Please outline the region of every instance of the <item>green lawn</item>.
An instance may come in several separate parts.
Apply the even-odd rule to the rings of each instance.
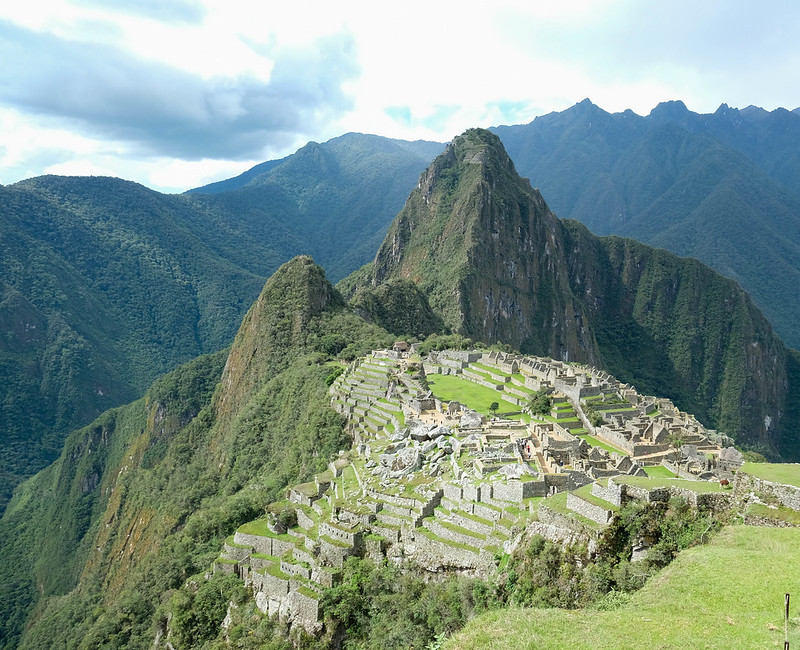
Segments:
[[[685,480],[677,478],[647,477],[620,476],[613,479],[616,483],[623,483],[648,489],[660,487],[675,487],[691,491],[697,493],[720,492],[725,491],[718,482]]]
[[[740,471],[768,481],[791,485],[800,487],[800,464],[757,463],[745,462]]]
[[[503,399],[503,392],[485,387],[465,379],[451,375],[428,375],[427,380],[430,388],[437,397],[446,402],[455,400],[482,414],[489,414],[489,406],[494,402],[498,402],[499,406],[498,412],[519,411],[519,407]]]
[[[598,447],[606,450],[610,452],[621,453],[619,454],[627,455],[627,452],[624,451],[592,436],[587,434],[578,434],[578,438],[579,437],[587,442],[590,446],[594,447]]]
[[[644,467],[645,472],[647,473],[648,477],[659,478],[675,478],[675,474],[668,469],[662,465]]]
[[[783,610],[785,593],[792,593],[789,634],[790,647],[800,647],[800,598],[796,597],[797,577],[800,571],[800,529],[783,529],[730,526],[715,537],[711,544],[683,551],[671,565],[656,575],[624,605],[612,611],[509,608],[493,611],[473,619],[464,630],[444,643],[445,650],[480,648],[489,650],[578,649],[607,650],[625,648],[693,649],[698,648],[718,649],[783,647],[784,633]]]

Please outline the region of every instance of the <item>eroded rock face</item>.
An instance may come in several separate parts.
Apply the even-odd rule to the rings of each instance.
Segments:
[[[383,454],[380,458],[380,464],[383,469],[381,473],[385,478],[389,478],[396,479],[411,473],[421,468],[422,464],[422,456],[419,449],[415,447],[406,447],[393,454]]]
[[[475,428],[479,428],[482,423],[482,416],[474,411],[469,411],[461,416],[460,423],[460,428],[464,429]]]

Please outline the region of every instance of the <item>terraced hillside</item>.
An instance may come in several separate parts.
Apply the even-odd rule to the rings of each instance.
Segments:
[[[347,557],[356,556],[400,564],[411,563],[436,573],[456,569],[487,578],[504,555],[512,552],[525,532],[561,542],[580,541],[593,549],[618,508],[628,500],[665,501],[678,494],[693,505],[722,509],[730,506],[730,491],[722,493],[719,484],[697,480],[696,444],[689,455],[669,461],[664,450],[655,454],[636,427],[625,423],[647,418],[663,432],[697,425],[687,414],[662,415],[673,408],[668,401],[639,396],[633,389],[592,368],[495,352],[442,350],[422,358],[402,343],[393,350],[377,350],[347,366],[330,385],[331,405],[344,416],[354,445],[309,482],[291,487],[287,499],[271,506],[267,517],[244,525],[227,541],[215,569],[234,573],[252,587],[260,610],[288,618],[312,632],[321,628],[320,599],[324,589],[336,585]],[[693,442],[703,442],[704,473],[714,476],[729,471],[722,449],[705,434],[695,430]],[[593,425],[586,413],[590,406],[615,424]],[[647,468],[669,476],[686,475],[671,486],[666,478],[647,478]],[[547,395],[550,412],[533,411],[530,404]],[[627,442],[633,450],[649,452],[639,460],[622,448]],[[612,447],[607,438],[616,433],[618,447]]]

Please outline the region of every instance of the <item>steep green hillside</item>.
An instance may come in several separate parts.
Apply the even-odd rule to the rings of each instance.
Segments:
[[[427,164],[441,151],[443,144],[422,141],[410,142],[354,133],[350,133],[321,144],[311,142],[287,158],[258,166],[235,179],[192,190],[191,197],[197,201],[204,201],[235,216],[235,220],[256,230],[265,215],[279,220],[281,226],[303,240],[303,252],[313,255],[335,282],[370,260],[384,236],[385,232]],[[282,213],[275,210],[274,199],[279,195],[286,206]]]
[[[486,131],[472,130],[459,137],[433,162],[391,227],[372,265],[345,282],[351,292],[354,285],[377,287],[400,280],[415,282],[450,330],[479,341],[505,343],[523,351],[603,366],[646,391],[671,396],[680,407],[696,413],[708,425],[722,428],[741,442],[794,458],[800,452],[796,423],[783,416],[792,406],[796,391],[790,382],[789,353],[740,287],[699,263],[627,240],[595,237],[577,223],[557,220],[538,192],[518,176],[498,138]]]
[[[797,144],[800,133],[800,115],[780,109],[769,113],[753,107],[739,111],[723,105],[714,115],[699,115],[688,111],[681,101],[661,104],[644,118],[628,111],[611,115],[586,100],[565,111],[540,117],[529,124],[495,128],[522,175],[529,176],[559,216],[580,220],[596,233],[627,236],[684,255],[696,257],[724,275],[734,278],[747,290],[781,336],[791,345],[800,346],[800,297],[795,288],[800,280],[800,161]]]
[[[391,341],[385,333],[353,315],[310,258],[299,257],[279,268],[246,317],[229,353],[200,358],[157,381],[142,400],[108,413],[70,436],[58,461],[21,486],[0,522],[2,610],[0,633],[3,646],[30,648],[72,645],[149,648],[162,623],[162,607],[187,578],[206,569],[225,539],[237,526],[258,516],[280,493],[283,486],[321,470],[336,450],[350,444],[342,430],[342,418],[330,408],[326,380],[331,373],[330,354],[354,355]]]
[[[57,457],[66,432],[85,424],[106,409],[138,397],[157,376],[194,357],[228,345],[241,318],[268,276],[293,255],[311,252],[328,265],[337,279],[369,260],[416,178],[440,145],[350,134],[321,145],[312,143],[286,159],[262,164],[239,178],[187,195],[167,196],[119,179],[46,177],[31,179],[0,190],[0,326],[6,336],[0,338],[0,461],[0,512],[16,484]]]
[[[5,335],[0,339],[0,371],[3,379],[0,397],[0,451],[4,472],[0,489],[0,510],[14,485],[55,458],[68,431],[91,420],[106,409],[135,398],[156,377],[184,361],[227,345],[234,333],[233,327],[257,293],[263,279],[223,259],[205,244],[198,231],[207,230],[181,200],[161,195],[134,184],[112,179],[43,177],[0,189],[0,321]]]

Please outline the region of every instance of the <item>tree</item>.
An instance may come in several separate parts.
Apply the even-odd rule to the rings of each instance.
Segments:
[[[492,414],[492,415],[496,415],[497,412],[499,408],[499,404],[496,400],[495,402],[490,403],[489,410]]]
[[[531,396],[528,406],[532,415],[546,415],[551,411],[552,405],[552,400],[548,393],[543,390],[539,390]]]

